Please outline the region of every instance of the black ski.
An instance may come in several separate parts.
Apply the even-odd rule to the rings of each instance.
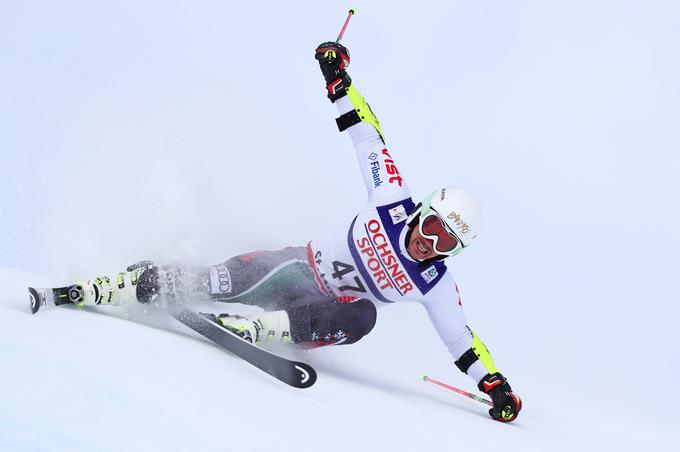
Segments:
[[[29,298],[31,305],[31,310],[33,314],[37,313],[40,309],[50,308],[66,304],[73,304],[69,297],[69,293],[70,285],[69,287],[53,288],[36,288],[30,287],[28,288],[29,294]]]
[[[183,324],[205,337],[279,380],[291,386],[298,388],[307,388],[313,385],[317,377],[316,372],[309,364],[290,360],[269,352],[242,339],[224,327],[193,311],[186,309],[171,314]]]
[[[305,363],[289,360],[258,347],[242,339],[222,326],[195,312],[187,309],[183,309],[170,314],[188,327],[246,361],[283,382],[297,388],[308,388],[314,384],[317,377],[316,372],[312,367]],[[74,304],[69,298],[69,291],[73,286],[57,288],[28,288],[32,314],[42,309],[55,307],[68,304]]]

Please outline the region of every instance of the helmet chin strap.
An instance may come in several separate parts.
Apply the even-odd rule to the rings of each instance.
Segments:
[[[419,203],[415,206],[414,210],[409,216],[406,221],[407,221],[407,225],[409,229],[409,233],[411,232],[414,226],[418,223],[420,216],[422,208],[422,203]]]
[[[418,203],[415,207],[414,211],[410,214],[406,221],[407,227],[408,229],[404,239],[406,242],[402,245],[408,254],[408,247],[414,228],[418,223],[420,216],[420,214],[422,203]]]

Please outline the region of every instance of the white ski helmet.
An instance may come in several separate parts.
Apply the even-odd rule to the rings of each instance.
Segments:
[[[422,234],[422,223],[428,216],[435,215],[441,219],[447,230],[455,236],[461,244],[454,249],[441,255],[452,256],[457,254],[470,244],[477,236],[481,228],[482,218],[481,209],[477,200],[468,191],[455,187],[446,187],[429,194],[409,217],[408,222],[409,227],[413,227],[420,222]]]

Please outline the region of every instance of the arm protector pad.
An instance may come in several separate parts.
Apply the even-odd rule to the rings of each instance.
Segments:
[[[498,371],[487,348],[474,332],[471,331],[473,336],[473,342],[470,349],[465,352],[455,362],[456,366],[464,373],[467,373],[469,368],[477,361],[480,360],[489,373],[494,373]]]

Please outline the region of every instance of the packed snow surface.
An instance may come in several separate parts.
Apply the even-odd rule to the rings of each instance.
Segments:
[[[626,403],[610,404],[582,396],[578,387],[545,370],[541,356],[521,357],[522,365],[515,365],[514,382],[527,406],[515,424],[506,425],[489,420],[483,405],[421,381],[423,373],[473,391],[475,386],[455,369],[430,327],[423,311],[416,305],[390,306],[380,310],[376,330],[355,345],[294,352],[294,356],[315,366],[320,376],[314,387],[304,390],[290,388],[203,339],[163,314],[146,312],[142,306],[101,308],[92,310],[63,307],[31,314],[25,285],[46,282],[17,271],[1,269],[0,282],[6,289],[0,307],[0,360],[4,363],[0,396],[0,450],[101,451],[140,450],[303,450],[476,450],[544,451],[549,450],[672,450],[670,434],[655,422],[654,413],[625,413]]]

